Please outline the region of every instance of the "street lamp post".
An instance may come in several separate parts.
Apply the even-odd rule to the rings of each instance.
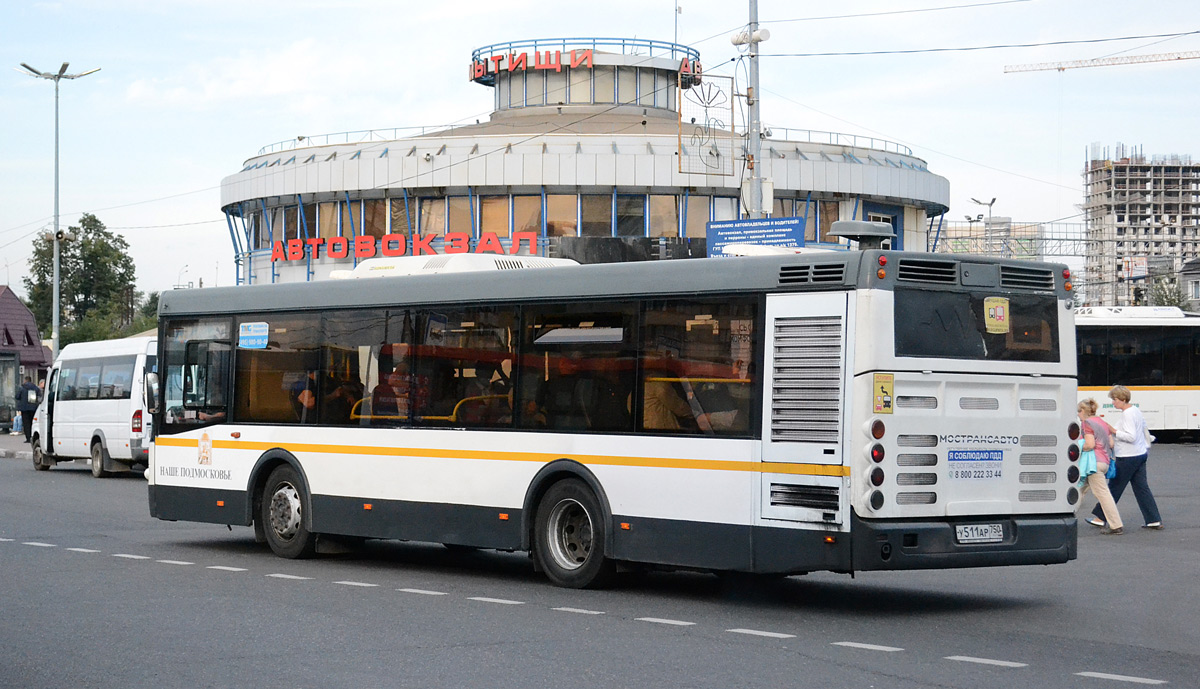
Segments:
[[[988,255],[992,255],[992,207],[997,200],[994,196],[990,201],[986,202],[973,198],[970,199],[973,203],[988,207],[988,214],[985,226],[985,243]]]
[[[100,71],[99,68],[76,74],[66,74],[69,63],[65,61],[57,73],[40,71],[25,63],[20,64],[32,76],[52,80],[55,85],[55,156],[54,179],[54,219],[53,250],[53,290],[52,321],[52,357],[56,358],[59,350],[60,332],[60,241],[63,236],[60,229],[59,206],[59,82],[63,79],[76,79]]]

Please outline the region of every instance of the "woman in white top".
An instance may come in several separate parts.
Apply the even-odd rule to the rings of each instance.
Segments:
[[[1163,528],[1157,505],[1148,483],[1146,464],[1149,450],[1148,435],[1144,418],[1139,408],[1130,404],[1131,394],[1127,387],[1119,385],[1112,388],[1108,394],[1114,406],[1123,413],[1116,426],[1114,454],[1117,462],[1117,475],[1108,485],[1114,502],[1119,501],[1126,486],[1131,484],[1137,502],[1145,521],[1144,528],[1157,529]],[[1093,511],[1093,519],[1087,520],[1094,525],[1104,518],[1099,504]]]

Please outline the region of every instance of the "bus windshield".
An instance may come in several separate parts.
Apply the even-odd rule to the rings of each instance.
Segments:
[[[1057,300],[1053,295],[1007,294],[979,291],[972,292],[898,288],[894,292],[895,356],[950,358],[954,359],[1056,362],[1060,361]]]

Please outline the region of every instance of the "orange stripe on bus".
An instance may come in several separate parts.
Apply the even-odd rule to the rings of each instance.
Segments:
[[[673,468],[726,471],[746,471],[794,475],[849,476],[849,466],[791,463],[747,462],[738,461],[591,455],[567,457],[551,453],[476,451],[386,447],[214,440],[213,449],[257,450],[262,451],[278,448],[294,452],[323,453],[450,459],[468,459],[492,461],[516,461],[546,463],[560,459],[573,459],[585,465],[597,465],[654,468]],[[194,439],[161,436],[155,439],[156,444],[168,447],[198,447],[198,441]]]

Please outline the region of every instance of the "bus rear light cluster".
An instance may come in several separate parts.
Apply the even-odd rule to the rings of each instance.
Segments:
[[[883,506],[885,502],[884,496],[881,491],[876,490],[872,492],[869,499],[871,508],[875,510],[880,510]]]
[[[882,420],[876,419],[870,424],[870,434],[874,439],[878,440],[884,437],[886,430],[884,422]]]
[[[878,463],[882,462],[885,457],[885,449],[881,444],[875,443],[870,450],[870,456],[873,462]]]
[[[1068,425],[1068,434],[1069,438],[1073,441],[1079,438],[1081,429],[1078,423],[1073,422]]]
[[[131,421],[131,432],[136,433],[141,433],[143,429],[143,412],[139,409],[133,413]]]
[[[1069,483],[1074,484],[1079,480],[1080,470],[1077,466],[1073,465],[1068,468],[1066,476]]]
[[[1069,445],[1067,451],[1068,459],[1072,462],[1078,461],[1080,454],[1080,450],[1078,445],[1074,444]]]
[[[1070,505],[1075,505],[1078,501],[1080,497],[1079,491],[1073,487],[1068,490],[1067,495],[1067,500]]]
[[[877,487],[882,485],[884,482],[885,474],[882,468],[876,467],[870,472],[870,480],[871,484]]]

